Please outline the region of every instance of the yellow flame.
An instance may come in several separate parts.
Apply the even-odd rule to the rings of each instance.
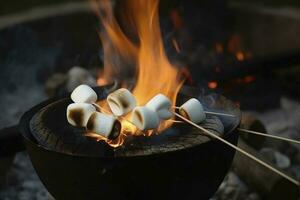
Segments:
[[[166,55],[161,34],[158,11],[159,0],[127,0],[124,8],[126,9],[123,14],[127,15],[128,23],[138,38],[138,42],[135,43],[130,40],[122,30],[119,25],[113,14],[113,8],[110,0],[101,0],[97,2],[93,0],[93,7],[97,9],[99,17],[103,25],[104,30],[100,34],[100,38],[102,42],[104,51],[104,76],[100,78],[111,79],[117,76],[123,70],[127,70],[128,63],[134,63],[136,71],[136,84],[133,90],[133,94],[137,101],[138,105],[145,105],[151,98],[160,93],[166,95],[172,102],[173,106],[175,106],[177,94],[183,83],[179,78],[180,72],[177,68],[171,65]],[[108,141],[109,145],[116,146],[121,145],[127,135],[137,135],[141,134],[132,124],[125,120],[121,120],[122,124],[122,135],[115,141]],[[171,126],[174,120],[169,120],[162,122],[158,129],[159,132]],[[154,131],[148,131],[142,134],[150,136]],[[107,107],[106,102],[102,100],[101,106]],[[130,119],[127,115],[125,119]]]

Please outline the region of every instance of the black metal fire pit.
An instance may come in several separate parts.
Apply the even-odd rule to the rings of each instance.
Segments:
[[[36,171],[48,191],[57,199],[168,199],[209,199],[216,191],[228,171],[232,161],[235,151],[224,144],[202,135],[196,130],[185,124],[175,125],[162,134],[149,137],[130,138],[124,145],[115,149],[103,142],[98,142],[85,136],[73,137],[85,131],[71,127],[67,122],[65,114],[67,105],[72,101],[68,98],[57,100],[50,100],[40,104],[24,114],[21,120],[19,127],[25,142],[26,148]],[[223,98],[213,98],[215,108],[237,115],[236,119],[220,118],[225,127],[224,138],[232,143],[236,144],[238,136],[237,130],[240,120],[240,111],[230,101]],[[51,134],[47,139],[53,146],[46,146],[37,142],[36,135]],[[104,88],[98,88],[101,92]]]

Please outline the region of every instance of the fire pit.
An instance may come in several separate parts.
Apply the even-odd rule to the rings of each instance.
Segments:
[[[198,131],[184,124],[178,124],[174,125],[161,134],[148,137],[140,136],[134,136],[121,146],[115,149],[103,141],[98,142],[82,135],[83,130],[76,129],[69,125],[66,119],[65,112],[67,105],[72,101],[68,98],[57,100],[49,100],[35,107],[23,116],[20,123],[20,129],[25,140],[25,144],[33,164],[41,180],[52,195],[58,199],[139,199],[170,198],[179,199],[183,198],[192,199],[207,199],[213,195],[222,181],[230,167],[235,151],[226,145],[202,135]],[[231,120],[220,118],[225,127],[224,138],[233,143],[237,142],[237,128],[241,119],[238,117]],[[210,107],[217,109],[222,109],[239,116],[239,110],[228,100],[220,96]],[[42,144],[38,143],[34,136],[39,135],[48,139]],[[104,86],[97,89],[99,93],[105,94]]]

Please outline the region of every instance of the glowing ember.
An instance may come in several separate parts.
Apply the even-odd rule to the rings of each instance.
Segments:
[[[253,76],[250,75],[246,76],[242,78],[237,79],[237,82],[240,83],[247,83],[245,84],[250,83],[254,81],[255,81],[256,78]]]
[[[212,89],[216,89],[218,87],[218,83],[216,81],[212,81],[208,83],[208,88]]]
[[[224,53],[224,49],[222,44],[218,43],[215,44],[215,49],[217,53],[222,54]]]
[[[239,61],[243,61],[245,58],[245,54],[244,56],[243,52],[237,52],[236,55],[237,60]]]
[[[100,33],[100,38],[102,42],[104,54],[104,71],[103,76],[98,78],[98,84],[101,85],[112,79],[122,77],[122,72],[130,71],[130,67],[134,64],[137,73],[136,84],[133,90],[133,95],[135,96],[138,105],[144,105],[153,97],[159,93],[161,93],[168,97],[172,102],[173,106],[175,106],[177,94],[182,85],[183,81],[179,79],[180,71],[170,64],[165,53],[159,23],[158,8],[159,0],[132,0],[128,1],[124,4],[122,13],[128,21],[127,25],[138,37],[138,43],[132,42],[121,29],[113,14],[112,2],[108,0],[92,1],[93,8],[95,9],[103,25],[103,29]],[[94,137],[98,140],[105,140],[112,146],[116,147],[122,144],[126,136],[131,135],[139,135],[143,134],[148,136],[154,133],[153,131],[148,131],[144,133],[139,132],[132,124],[125,120],[120,119],[122,124],[122,132],[120,137],[113,141],[109,141],[92,133],[88,133],[89,136]],[[174,120],[170,119],[161,123],[158,129],[158,133],[171,126]],[[109,111],[106,101],[99,102],[97,103]],[[129,114],[123,118],[129,119]]]

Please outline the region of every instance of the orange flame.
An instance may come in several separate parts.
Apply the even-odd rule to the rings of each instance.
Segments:
[[[128,15],[126,19],[131,21],[127,22],[132,31],[136,33],[138,40],[137,44],[131,41],[122,30],[113,14],[113,8],[110,0],[92,1],[92,3],[94,9],[98,11],[97,13],[103,25],[104,30],[100,34],[100,38],[102,42],[104,51],[104,74],[98,82],[102,83],[104,78],[108,80],[115,78],[124,78],[117,76],[122,76],[122,71],[130,70],[130,65],[134,65],[137,73],[136,84],[133,90],[133,94],[137,101],[138,105],[145,105],[151,98],[160,93],[166,95],[172,102],[173,106],[175,106],[177,94],[182,85],[183,81],[179,79],[180,71],[170,64],[166,55],[161,34],[158,12],[158,8],[159,0],[127,0],[125,6],[126,10],[122,13]],[[123,119],[121,135],[116,141],[108,141],[101,137],[97,137],[98,140],[106,140],[110,145],[115,147],[121,145],[127,135],[151,135],[154,131],[149,131],[141,134],[131,123]],[[158,133],[171,126],[174,120],[168,120],[161,123],[158,129]],[[99,104],[107,108],[106,102],[103,101]],[[89,132],[89,136],[95,137],[95,134]],[[130,116],[125,116],[127,120]]]
[[[218,87],[218,83],[215,81],[210,81],[208,84],[208,88],[212,89],[216,89]]]

